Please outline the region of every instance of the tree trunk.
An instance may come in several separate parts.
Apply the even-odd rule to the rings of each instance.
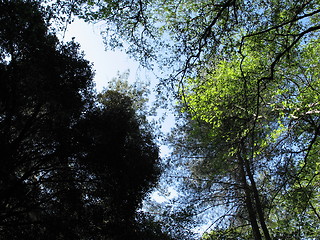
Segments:
[[[238,157],[240,172],[240,177],[244,191],[245,191],[245,200],[246,208],[248,212],[249,217],[251,226],[255,240],[262,240],[262,238],[257,220],[257,218],[254,207],[252,201],[251,196],[251,192],[246,179],[246,175],[245,166],[243,158],[240,153],[238,153]]]
[[[261,203],[259,193],[257,189],[255,181],[253,175],[251,171],[250,165],[248,161],[249,160],[244,160],[245,166],[246,171],[250,181],[252,190],[253,192],[255,202],[256,210],[258,214],[260,224],[264,234],[266,240],[271,240],[270,234],[266,224],[265,219],[263,208]]]

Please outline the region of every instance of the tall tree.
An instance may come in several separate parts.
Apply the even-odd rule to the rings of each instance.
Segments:
[[[38,220],[35,215],[48,204],[54,200],[49,189],[44,189],[43,183],[51,181],[53,177],[52,173],[68,168],[69,158],[75,153],[73,148],[71,131],[76,122],[91,104],[92,84],[92,75],[91,67],[78,51],[79,46],[72,42],[66,45],[60,45],[55,37],[47,32],[47,25],[44,20],[44,14],[38,10],[38,4],[20,1],[2,1],[1,6],[1,41],[1,163],[1,223],[3,232],[14,234],[19,232],[12,231],[11,227],[29,225]],[[19,234],[23,235],[26,230],[22,230]]]
[[[255,239],[285,238],[291,236],[301,239],[315,236],[318,223],[318,205],[314,205],[318,198],[319,188],[317,183],[319,159],[313,154],[317,149],[319,121],[317,103],[318,67],[319,59],[315,52],[318,47],[318,38],[291,50],[286,59],[280,61],[271,78],[260,77],[269,71],[264,54],[269,51],[269,45],[260,46],[254,42],[252,46],[242,50],[242,54],[235,54],[233,59],[213,62],[211,67],[199,77],[194,79],[190,78],[183,92],[183,100],[187,105],[182,109],[187,113],[188,126],[182,139],[189,144],[181,145],[182,152],[189,151],[194,160],[189,162],[193,165],[193,176],[201,186],[205,183],[211,197],[207,198],[210,205],[225,206],[226,213],[223,218],[229,219],[229,231],[233,228],[250,225]],[[314,230],[310,232],[310,224]],[[292,219],[289,224],[288,219]]]
[[[160,172],[158,150],[152,135],[144,125],[146,121],[141,121],[131,98],[116,90],[105,90],[98,98],[93,89],[93,73],[90,65],[79,49],[79,45],[74,42],[63,44],[59,42],[52,32],[48,31],[47,15],[39,4],[31,1],[1,1],[0,6],[0,76],[0,153],[1,157],[0,182],[0,239],[20,239],[31,238],[44,239],[145,239],[149,236],[160,235],[160,228],[154,227],[154,231],[148,231],[141,226],[142,222],[153,222],[142,218],[138,211],[146,194],[156,183]]]
[[[239,0],[203,1],[167,1],[155,0],[147,1],[139,0],[135,1],[90,1],[77,4],[77,14],[90,21],[103,20],[108,21],[108,26],[106,38],[112,47],[122,45],[123,41],[133,42],[127,50],[143,61],[156,61],[170,70],[168,77],[162,80],[163,85],[173,87],[182,103],[187,105],[182,108],[187,114],[188,143],[185,147],[203,159],[194,172],[204,171],[206,178],[210,175],[216,180],[218,175],[223,182],[216,182],[214,193],[219,193],[224,190],[231,190],[223,197],[234,198],[235,202],[226,202],[240,213],[235,219],[245,219],[244,223],[249,222],[255,239],[278,237],[293,234],[303,238],[311,232],[306,227],[296,235],[294,231],[304,223],[303,212],[310,212],[308,219],[315,223],[318,215],[318,207],[313,205],[318,197],[317,173],[318,111],[317,95],[318,57],[311,52],[318,46],[319,32],[319,0],[309,0],[294,2],[288,0],[246,1]],[[295,221],[288,223],[283,218],[280,222],[275,210],[284,202],[290,204],[280,208],[294,219],[299,216],[299,224]],[[294,198],[300,199],[300,205],[293,208]],[[292,197],[284,200],[284,193]],[[205,184],[210,189],[214,188],[212,184]],[[288,209],[298,209],[302,212],[291,211]],[[290,228],[290,224],[295,225],[294,230]],[[281,229],[273,232],[269,229]]]

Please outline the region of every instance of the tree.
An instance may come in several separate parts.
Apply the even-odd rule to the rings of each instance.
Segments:
[[[141,120],[130,97],[119,91],[109,89],[97,96],[94,91],[92,82],[93,74],[91,66],[79,49],[79,45],[73,41],[65,44],[59,43],[53,33],[48,30],[47,16],[40,4],[30,1],[1,1],[0,6],[0,58],[0,152],[1,156],[0,189],[0,239],[23,239],[27,238],[70,239],[146,239],[147,231],[141,227],[141,218],[138,212],[143,199],[156,183],[160,172],[158,150],[151,133],[142,125],[147,123]],[[160,228],[148,234],[159,235]]]
[[[66,45],[59,45],[57,39],[51,34],[47,33],[47,25],[44,21],[44,14],[38,11],[38,5],[34,3],[18,1],[3,1],[1,5],[1,93],[1,210],[1,231],[3,236],[14,234],[23,236],[33,229],[31,227],[20,231],[11,231],[14,227],[26,225],[32,226],[33,222],[39,222],[38,215],[55,199],[48,189],[44,189],[44,182],[54,181],[53,172],[61,174],[62,170],[66,170],[71,157],[74,153],[71,134],[73,126],[81,116],[83,111],[90,107],[92,101],[89,97],[92,93],[92,72],[89,64],[78,52],[79,46],[72,42]],[[45,211],[41,214],[45,215]]]
[[[180,100],[188,105],[182,109],[188,114],[187,123],[191,134],[187,133],[188,148],[203,159],[194,172],[200,172],[206,176],[221,177],[223,187],[216,187],[214,192],[232,189],[223,197],[241,200],[227,203],[240,214],[233,219],[249,221],[255,239],[271,239],[271,235],[280,237],[276,231],[271,233],[269,228],[292,232],[289,222],[273,220],[272,216],[282,201],[290,204],[280,209],[292,209],[292,199],[300,198],[299,214],[285,212],[294,219],[304,211],[312,211],[311,218],[317,219],[318,211],[313,199],[318,199],[318,188],[316,183],[318,159],[316,157],[318,132],[317,85],[317,63],[310,59],[318,59],[310,50],[317,47],[319,24],[319,1],[250,1],[232,0],[210,1],[138,1],[90,1],[88,5],[77,5],[81,16],[89,20],[104,20],[108,21],[107,38],[112,46],[118,46],[123,39],[132,43],[129,50],[140,60],[155,61],[172,70],[162,82],[166,86],[174,86]],[[305,228],[297,234],[302,238],[308,235],[310,231]],[[270,227],[272,222],[282,223],[282,226]],[[293,198],[283,199],[283,193],[288,193]],[[204,184],[212,188],[213,184]],[[297,224],[300,227],[304,220]],[[213,159],[222,159],[220,162]]]
[[[273,0],[263,1],[256,0],[252,1],[232,0],[211,1],[209,0],[197,2],[189,0],[180,1],[142,0],[114,1],[110,0],[100,1],[77,1],[77,3],[67,0],[62,1],[48,1],[68,13],[72,13],[88,21],[106,21],[106,28],[102,32],[105,37],[105,43],[112,48],[126,46],[128,51],[140,61],[151,67],[150,63],[158,63],[168,74],[167,84],[171,84],[171,80],[180,80],[186,75],[195,74],[198,66],[204,66],[215,57],[226,58],[233,52],[238,50],[241,45],[246,45],[246,40],[254,38],[263,40],[265,44],[274,43],[280,51],[272,51],[268,58],[275,60],[274,64],[286,53],[285,49],[289,49],[302,38],[306,37],[319,29],[317,24],[319,11],[317,1],[301,1],[297,3],[290,1],[277,1]]]
[[[317,88],[318,82],[318,56],[314,53],[318,47],[318,39],[314,39],[289,51],[285,58],[278,62],[277,68],[272,71],[272,78],[263,77],[269,71],[265,56],[270,50],[269,45],[260,46],[254,42],[252,46],[242,47],[242,52],[231,59],[212,62],[212,66],[197,78],[188,80],[182,95],[185,106],[183,110],[187,115],[188,128],[182,141],[189,143],[182,146],[182,152],[191,152],[194,160],[190,161],[193,166],[193,178],[199,181],[197,185],[209,187],[205,193],[210,195],[207,201],[214,206],[225,206],[225,212],[221,218],[229,218],[229,227],[224,233],[230,233],[230,229],[250,225],[255,239],[262,239],[262,233],[267,240],[273,237],[284,239],[290,236],[300,239],[317,236],[318,209],[313,203],[318,200],[319,187],[316,182],[318,177],[317,163],[319,159],[313,154],[318,148],[317,144],[318,132]]]

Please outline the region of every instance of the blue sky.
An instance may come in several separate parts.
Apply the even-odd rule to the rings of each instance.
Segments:
[[[80,43],[81,47],[85,54],[85,58],[90,61],[94,63],[94,68],[96,71],[95,81],[97,90],[101,91],[113,77],[116,77],[118,72],[122,73],[129,69],[130,71],[129,81],[133,82],[140,73],[141,69],[138,63],[132,59],[129,58],[124,51],[117,50],[115,51],[105,51],[103,40],[100,34],[100,27],[97,23],[96,25],[86,23],[82,20],[76,19],[73,23],[69,25],[65,35],[62,41],[70,41],[74,36],[76,42]]]

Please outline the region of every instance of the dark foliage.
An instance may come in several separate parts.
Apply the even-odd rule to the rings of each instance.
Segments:
[[[62,45],[53,34],[48,32],[48,25],[39,5],[30,1],[0,1],[0,164],[0,239],[145,239],[145,232],[137,219],[137,212],[145,195],[157,181],[159,173],[157,147],[153,142],[151,134],[141,128],[141,123],[134,110],[130,99],[122,94],[111,91],[104,93],[100,104],[96,103],[92,80],[93,74],[90,65],[79,51],[79,46],[74,41]]]

